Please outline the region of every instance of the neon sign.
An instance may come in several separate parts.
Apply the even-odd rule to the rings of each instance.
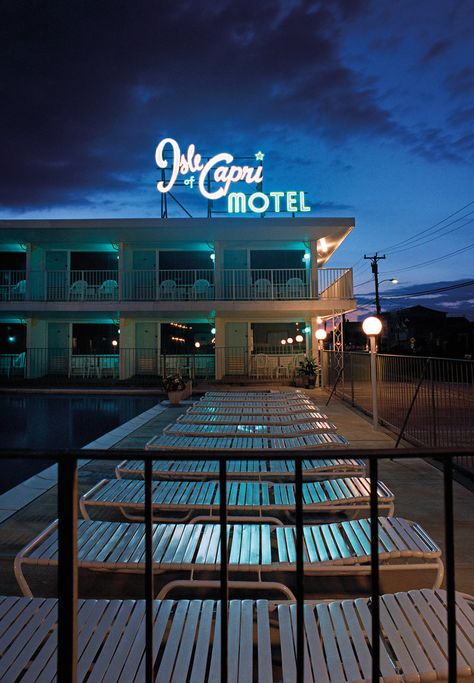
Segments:
[[[236,183],[260,185],[263,180],[263,168],[261,164],[255,166],[235,164],[233,154],[222,152],[204,160],[201,154],[197,153],[194,144],[189,145],[186,153],[182,153],[177,141],[172,138],[165,138],[156,146],[155,159],[158,169],[170,169],[170,178],[157,181],[157,190],[164,194],[171,191],[182,175],[184,177],[183,184],[191,189],[196,185],[202,196],[209,200],[215,200],[227,197],[227,213],[243,213],[250,212],[261,214],[269,210],[278,213],[282,211],[294,212],[307,212],[312,209],[305,204],[304,191],[278,191],[263,193],[257,186],[257,191],[248,196],[243,192],[230,192],[232,185]],[[259,150],[255,155],[256,161],[263,161],[264,153]],[[212,189],[213,184],[218,186]]]

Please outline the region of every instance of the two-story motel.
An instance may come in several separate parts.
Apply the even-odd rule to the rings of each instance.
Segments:
[[[128,378],[138,375],[159,375],[179,368],[196,376],[221,379],[232,375],[287,379],[305,353],[315,353],[314,331],[325,321],[355,308],[351,269],[327,267],[330,257],[355,225],[353,218],[291,218],[271,218],[48,220],[0,220],[0,373],[34,378],[49,375]]]

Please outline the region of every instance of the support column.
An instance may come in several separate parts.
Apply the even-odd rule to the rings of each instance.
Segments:
[[[225,374],[226,359],[225,356],[226,351],[225,346],[225,320],[221,318],[216,317],[215,322],[215,327],[216,331],[215,336],[215,380],[221,380]]]
[[[310,279],[310,296],[313,300],[319,298],[318,273],[318,261],[317,240],[310,240],[310,255],[311,255],[309,271]]]
[[[125,379],[129,378],[135,374],[135,367],[136,363],[135,354],[135,325],[133,320],[121,317],[120,322],[120,379]]]
[[[315,333],[318,327],[317,317],[311,317],[310,323],[311,331],[309,335],[309,346],[307,346],[307,355],[317,359],[318,348],[317,341],[315,335]]]

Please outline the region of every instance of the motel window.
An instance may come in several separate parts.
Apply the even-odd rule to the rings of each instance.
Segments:
[[[250,255],[251,269],[305,269],[305,265],[303,262],[304,250],[253,250]]]
[[[71,270],[102,270],[109,271],[118,269],[118,261],[116,252],[71,252]]]

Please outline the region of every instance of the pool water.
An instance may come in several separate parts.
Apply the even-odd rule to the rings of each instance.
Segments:
[[[14,448],[37,449],[57,449],[80,448],[155,405],[160,401],[157,397],[137,396],[49,395],[8,395],[0,396],[0,448],[5,449]],[[51,462],[3,460],[0,481],[0,494],[48,466]]]

